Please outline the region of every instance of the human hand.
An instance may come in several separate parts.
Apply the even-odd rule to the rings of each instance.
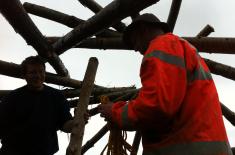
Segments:
[[[89,110],[85,110],[87,111],[83,114],[83,118],[86,125],[87,124],[89,119],[90,119],[90,117]],[[79,109],[75,108],[74,109],[74,115],[77,115],[75,113],[79,112],[78,111],[78,110]]]
[[[106,104],[102,104],[98,106],[98,111],[100,114],[100,116],[105,118],[105,121],[112,121],[112,109],[113,103],[110,102]]]
[[[100,103],[105,104],[111,103],[110,102],[110,101],[109,97],[105,95],[100,95],[102,96],[99,96]]]

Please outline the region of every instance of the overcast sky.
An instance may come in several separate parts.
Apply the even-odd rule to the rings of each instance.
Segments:
[[[139,76],[139,69],[142,57],[141,55],[133,51],[109,50],[71,49],[60,56],[65,65],[69,71],[72,78],[82,80],[90,57],[97,57],[99,61],[99,65],[96,77],[96,84],[108,87],[119,86],[127,86],[136,85],[137,87],[141,87]],[[235,0],[199,0],[195,1],[183,0],[174,33],[180,36],[195,36],[202,28],[208,24],[210,24],[216,31],[209,36],[218,37],[235,37],[235,32],[234,28],[235,24],[235,20],[234,16],[235,12]],[[36,51],[32,47],[27,45],[20,35],[15,33],[13,29],[3,17],[0,13],[0,60],[11,62],[18,64],[27,57],[32,55],[36,55]],[[77,0],[52,0],[48,1],[42,0],[28,0],[28,2],[48,7],[85,20],[94,15],[89,9],[82,6],[80,4]],[[233,111],[235,111],[235,105],[234,103],[235,97],[233,93],[235,86],[235,82],[224,78],[220,76],[213,76],[219,95],[221,103],[222,102]],[[44,35],[49,36],[62,36],[71,31],[71,29],[51,21],[34,16],[31,16],[33,20]],[[166,21],[169,13],[171,2],[173,0],[161,0],[161,1],[140,13],[151,12],[158,16],[162,21]],[[90,138],[104,125],[104,121],[97,116],[96,118],[92,118],[86,128],[84,141]],[[0,75],[0,89],[14,89],[25,84],[23,80],[8,77]],[[202,54],[203,57],[206,57],[219,62],[235,67],[235,56],[231,55],[213,54]],[[231,145],[235,147],[235,128],[229,122],[225,121],[226,128]],[[107,136],[86,153],[89,155],[99,154],[107,141]],[[57,155],[63,155],[68,142],[67,134],[60,134],[60,142],[61,148]],[[97,0],[98,3],[104,6],[111,2],[110,0]],[[130,22],[130,19],[129,18],[123,21],[127,26]],[[54,72],[49,65],[47,65],[47,71]],[[21,2],[27,2],[22,0]]]

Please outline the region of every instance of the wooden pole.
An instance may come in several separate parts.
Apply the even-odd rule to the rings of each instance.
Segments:
[[[132,97],[135,96],[136,96],[137,92],[138,94],[139,89],[135,89],[133,90],[129,90],[125,91],[117,92],[106,94],[103,95],[107,96],[110,100],[110,101],[114,102],[119,101],[127,101],[134,98]],[[97,114],[98,114],[98,107],[97,107],[90,109],[89,112],[90,115],[93,116]],[[100,103],[100,99],[97,95],[97,97],[94,97],[89,104],[93,104]]]
[[[140,143],[141,139],[141,135],[140,131],[136,131],[132,146],[132,150],[130,155],[137,155]]]
[[[51,45],[47,43],[46,39],[44,37],[33,22],[27,13],[24,9],[20,1],[18,0],[0,0],[0,11],[7,20],[15,30],[15,31],[21,35],[28,44],[33,46],[33,48],[37,51],[39,55],[48,61],[58,74],[62,75],[63,76],[68,76],[68,72],[64,65],[58,56],[55,54]]]
[[[72,47],[83,40],[103,30],[116,22],[121,20],[126,17],[139,11],[155,3],[160,0],[115,0],[108,5],[98,13],[92,17],[90,18],[85,22],[81,24],[61,38],[55,43],[53,44],[54,50],[55,48],[56,53],[60,54]]]
[[[167,21],[167,25],[168,23],[171,32],[173,32],[178,16],[181,5],[182,0],[172,0],[172,2],[170,11]]]
[[[58,11],[47,8],[43,6],[38,5],[26,2],[23,5],[25,9],[27,12],[37,16],[45,18],[53,21],[56,22],[60,23],[67,26],[71,28],[73,28],[84,22],[86,22],[85,21],[74,16],[68,15]],[[97,34],[96,36],[109,37],[114,37],[121,36],[121,34],[113,30],[107,29],[105,29],[105,30]]]
[[[211,72],[212,73],[218,75],[220,75],[229,79],[234,80],[235,80],[235,68],[230,66],[225,65],[211,60],[204,58],[205,61],[209,68]]]
[[[218,53],[231,54],[235,54],[235,38],[231,38],[213,37],[183,37],[184,39],[188,41],[197,48],[200,52],[213,53]]]
[[[84,115],[86,113],[89,102],[89,100],[94,84],[95,77],[98,65],[98,61],[97,58],[93,57],[91,58],[90,58],[86,72],[84,78],[79,99],[79,103],[76,110],[75,111],[74,126],[71,133],[71,137],[69,145],[66,152],[66,155],[81,155],[81,149],[83,138],[85,126]]]
[[[235,113],[228,108],[222,103],[221,102],[221,106],[222,112],[225,118],[234,126],[235,126]]]
[[[137,89],[133,86],[129,87],[112,87],[108,88],[106,87],[99,88],[101,87],[97,87],[93,89],[91,94],[94,96],[97,96],[105,94],[118,92],[123,91],[125,91]],[[65,89],[61,91],[63,92],[63,93],[67,98],[80,97],[77,95],[80,95],[81,91],[81,89]]]
[[[188,41],[197,48],[199,52],[208,53],[212,53],[231,54],[235,54],[235,38],[214,37],[213,37],[181,37],[184,39]],[[100,49],[104,49],[123,50],[132,50],[126,46],[123,42],[121,37],[116,37],[114,38],[91,38],[84,40],[72,47],[73,48],[81,48]],[[47,39],[53,41],[51,42],[56,42],[56,41],[61,39],[61,37],[47,37]]]
[[[83,6],[87,7],[92,11],[95,13],[97,13],[103,9],[103,7],[99,5],[99,4],[92,0],[79,0],[79,1]],[[126,27],[124,23],[120,22],[118,22],[112,25],[114,26],[111,26],[119,32],[123,32]]]
[[[28,13],[41,17],[57,22],[67,26],[71,28],[73,28],[80,24],[81,23],[85,21],[74,16],[68,15],[58,11],[47,8],[43,6],[38,5],[26,2],[23,5],[24,8]]]
[[[100,49],[107,50],[105,49],[120,50],[132,50],[129,47],[124,44],[121,37],[116,37],[108,38],[104,37],[101,37],[97,38],[89,38],[84,40],[72,47],[73,48],[83,48],[96,49]],[[52,44],[59,40],[62,37],[47,37],[48,42],[50,42]]]
[[[120,97],[120,96],[123,97],[119,100],[129,100],[134,94],[138,93],[139,89],[134,89],[132,90],[128,90],[124,91],[116,92],[105,94],[108,98],[109,97],[110,100],[112,101]],[[90,101],[90,104],[95,104],[100,103],[100,101],[99,96],[93,96]]]
[[[99,140],[109,131],[108,124],[106,124],[101,130],[97,132],[97,135],[96,133],[94,137],[93,137],[85,143],[82,147],[81,155],[82,154],[83,154],[92,147],[93,147],[95,143]]]
[[[214,28],[212,26],[208,25],[206,25],[197,35],[196,37],[207,37],[210,33],[214,32]]]

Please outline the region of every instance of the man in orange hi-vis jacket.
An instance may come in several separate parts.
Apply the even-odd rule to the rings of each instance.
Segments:
[[[217,92],[209,70],[207,66],[194,47],[186,41],[171,33],[166,23],[160,22],[158,18],[152,14],[144,14],[137,17],[126,29],[123,36],[124,42],[135,50],[140,52],[144,57],[141,65],[140,74],[142,86],[136,99],[126,102],[118,102],[99,105],[99,111],[103,117],[115,124],[120,128],[126,130],[138,130],[142,132],[143,155],[232,155],[222,118],[222,114]]]

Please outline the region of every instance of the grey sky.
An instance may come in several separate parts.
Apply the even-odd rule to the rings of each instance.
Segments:
[[[141,61],[141,55],[132,51],[106,50],[72,49],[61,55],[61,58],[68,69],[72,77],[82,81],[89,57],[96,56],[99,60],[99,65],[95,83],[97,84],[109,87],[116,86],[126,86],[135,85],[140,88],[139,69]],[[235,24],[235,20],[234,16],[235,12],[235,0],[196,0],[198,1],[183,0],[180,12],[174,32],[180,36],[195,36],[202,28],[208,24],[214,27],[215,31],[209,36],[218,37],[235,37],[235,32],[234,28]],[[31,55],[36,55],[35,49],[27,45],[20,35],[15,33],[13,29],[4,18],[0,14],[0,59],[9,62],[13,62],[19,64],[25,58]],[[41,5],[72,15],[85,20],[94,15],[89,9],[82,6],[80,4],[77,0],[53,0],[49,1],[41,0],[27,0],[27,2]],[[235,106],[233,103],[235,100],[233,93],[235,86],[235,82],[218,76],[213,76],[219,93],[220,100],[227,106],[235,112]],[[33,16],[31,16],[33,20],[44,35],[49,36],[62,36],[69,32],[71,29],[64,26],[48,20]],[[161,0],[161,1],[142,12],[151,12],[158,16],[162,21],[166,21],[169,11],[171,3],[171,0]],[[0,89],[14,89],[24,84],[24,80],[15,79],[0,75]],[[202,54],[202,56],[231,66],[235,66],[235,55],[209,54]],[[105,124],[103,120],[98,117],[92,119],[86,129],[85,140],[91,138],[94,133]],[[226,121],[225,123],[231,145],[235,147],[235,128]],[[86,154],[90,155],[99,154],[107,141],[104,137],[101,142],[97,143],[94,148]],[[60,134],[61,149],[58,155],[62,155],[67,145],[68,140],[65,134]],[[97,0],[98,3],[105,5],[111,2],[110,0]],[[123,22],[129,25],[130,19],[128,19]],[[53,71],[50,66],[47,65],[49,71]]]

